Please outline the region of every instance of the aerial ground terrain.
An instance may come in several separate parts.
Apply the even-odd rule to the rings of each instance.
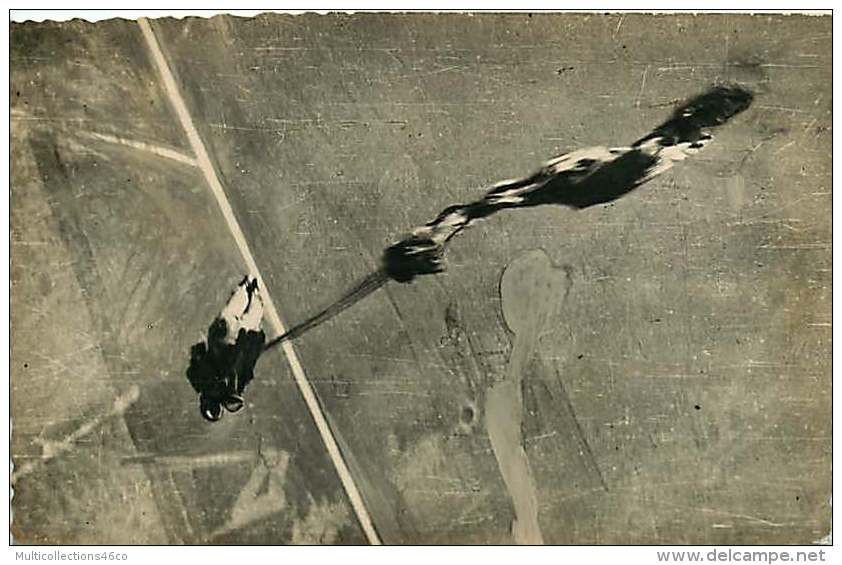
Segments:
[[[773,15],[424,14],[229,17],[11,25],[11,386],[14,541],[23,544],[511,544],[782,544],[815,542],[829,534],[831,494],[831,17]],[[717,130],[706,149],[619,200],[581,210],[551,206],[505,211],[477,223],[449,244],[445,272],[387,285],[341,314],[260,359],[242,411],[214,423],[203,420],[185,374],[191,351],[243,275],[257,266],[277,317],[263,322],[268,334],[307,318],[377,267],[384,248],[451,205],[475,200],[497,181],[528,175],[556,155],[584,147],[630,145],[668,118],[676,105],[716,84],[737,84],[754,92],[753,105]]]

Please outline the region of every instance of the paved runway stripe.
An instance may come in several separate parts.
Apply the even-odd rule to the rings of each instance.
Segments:
[[[140,18],[138,22],[162,80],[165,90],[191,145],[198,166],[202,171],[251,274],[259,280],[264,289],[265,308],[274,331],[279,335],[285,334],[285,327],[276,309],[245,238],[192,119],[147,18]],[[282,346],[297,385],[311,414],[350,501],[369,542],[377,546],[381,543],[355,482],[339,449],[312,387],[305,373],[292,342],[286,341]]]

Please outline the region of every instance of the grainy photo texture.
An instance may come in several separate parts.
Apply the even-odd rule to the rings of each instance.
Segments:
[[[22,544],[805,544],[828,537],[831,511],[831,232],[832,24],[830,16],[722,14],[407,14],[369,13],[17,23],[11,29],[11,294],[12,536]]]

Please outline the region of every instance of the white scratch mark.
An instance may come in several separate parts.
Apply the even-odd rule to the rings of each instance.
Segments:
[[[613,34],[612,35],[612,40],[616,39],[616,37],[624,21],[625,15],[626,14],[622,14],[615,29]]]
[[[772,527],[786,527],[788,524],[774,522],[760,517],[717,509],[713,508],[699,507],[672,504],[660,503],[661,505],[705,513],[714,514],[742,519],[763,524]]]
[[[761,109],[773,111],[789,112],[801,114],[808,114],[809,111],[791,107],[780,106],[770,105],[757,105],[756,108]]]
[[[648,64],[644,69],[640,89],[634,105],[636,108],[640,108],[641,101],[644,91],[646,83],[648,72],[650,66]]]
[[[775,151],[775,154],[777,154],[781,152],[785,149],[795,144],[795,141],[793,140],[780,147],[780,148]]]

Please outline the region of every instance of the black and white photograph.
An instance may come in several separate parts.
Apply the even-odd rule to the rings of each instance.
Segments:
[[[16,18],[10,22],[10,545],[47,546],[401,545],[410,546],[818,546],[832,543],[832,15],[827,12],[523,11],[314,11],[120,16],[105,18]]]

